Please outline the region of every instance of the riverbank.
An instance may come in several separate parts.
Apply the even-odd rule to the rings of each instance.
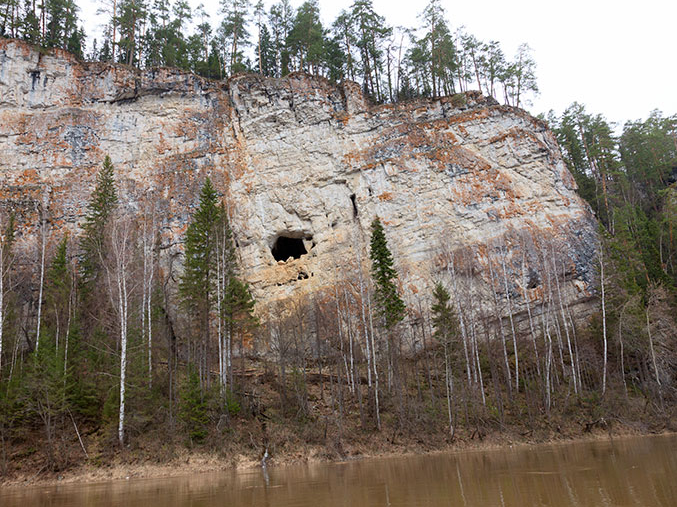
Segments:
[[[426,442],[385,442],[382,435],[374,436],[370,442],[362,441],[346,444],[344,456],[329,455],[323,447],[311,445],[287,450],[269,458],[267,467],[281,467],[291,465],[421,455],[432,455],[445,453],[494,450],[617,439],[645,436],[677,434],[677,426],[658,430],[635,424],[630,425],[618,423],[611,425],[602,422],[587,430],[583,428],[577,433],[572,426],[565,432],[561,427],[552,431],[532,431],[526,435],[518,428],[485,434],[480,438],[475,434],[462,432],[454,441],[437,448]],[[84,484],[123,480],[167,478],[226,471],[254,469],[261,467],[261,461],[249,452],[226,456],[217,452],[182,448],[167,462],[159,462],[149,457],[141,458],[133,456],[130,451],[118,453],[112,461],[103,465],[92,459],[61,473],[40,471],[19,472],[12,477],[1,478],[0,483],[2,487],[49,486],[60,484]]]
[[[115,412],[103,418],[81,415],[62,416],[50,425],[51,441],[40,420],[26,418],[11,431],[0,431],[0,486],[43,485],[163,477],[259,467],[267,452],[267,468],[302,463],[337,462],[377,457],[500,448],[587,439],[603,439],[677,431],[677,405],[669,397],[659,404],[637,390],[625,390],[617,383],[612,383],[603,398],[593,391],[579,394],[563,389],[553,395],[549,412],[543,408],[531,387],[512,392],[501,390],[499,382],[482,398],[479,392],[458,388],[450,399],[454,425],[453,438],[449,430],[449,407],[440,381],[444,375],[433,369],[427,379],[411,363],[405,396],[381,396],[379,418],[374,409],[372,392],[364,387],[352,394],[347,383],[337,383],[337,376],[310,370],[302,377],[290,374],[285,385],[266,365],[252,364],[241,380],[247,391],[236,397],[229,393],[225,400],[211,390],[191,401],[187,390],[180,391],[178,402],[168,406],[161,384],[158,389],[162,397],[134,398],[128,414],[125,447],[119,445]],[[198,426],[194,423],[196,414],[203,418]]]

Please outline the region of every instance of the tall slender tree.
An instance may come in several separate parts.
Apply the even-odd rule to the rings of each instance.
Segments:
[[[4,333],[5,326],[9,304],[9,299],[8,294],[11,283],[10,274],[14,260],[13,247],[15,233],[14,216],[10,215],[6,225],[0,222],[0,374],[2,371],[2,360]]]
[[[215,308],[215,299],[217,279],[217,245],[216,234],[219,221],[222,216],[219,209],[217,192],[207,176],[200,192],[199,203],[186,232],[184,246],[184,271],[181,277],[179,289],[182,302],[191,321],[194,336],[197,340],[191,353],[198,366],[202,387],[208,380],[208,350],[210,343],[210,327],[211,315]]]
[[[434,336],[443,346],[445,365],[445,379],[447,403],[448,418],[450,437],[453,439],[455,431],[454,418],[452,405],[453,385],[453,376],[451,368],[451,360],[450,356],[453,339],[458,335],[459,329],[459,324],[454,311],[450,303],[451,298],[448,292],[439,281],[435,286],[433,293],[433,305],[431,306],[432,316],[432,321],[435,327]]]
[[[84,223],[82,227],[83,233],[80,244],[80,277],[85,291],[91,290],[100,274],[105,231],[111,216],[117,206],[118,200],[114,179],[114,168],[110,158],[107,154],[102,166],[96,177],[95,187],[89,202]]]
[[[249,34],[247,29],[249,12],[251,8],[251,0],[221,0],[221,10],[224,15],[221,30],[225,40],[229,45],[229,66],[228,71],[231,75],[246,70],[243,49],[247,47]]]
[[[372,263],[372,276],[375,288],[375,298],[379,314],[386,329],[390,329],[403,320],[405,315],[405,305],[399,294],[397,284],[397,272],[394,267],[393,257],[388,247],[383,226],[379,217],[375,217],[371,225],[370,256]]]

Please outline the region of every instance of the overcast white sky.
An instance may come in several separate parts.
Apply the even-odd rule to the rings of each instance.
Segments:
[[[535,114],[553,109],[559,114],[573,101],[584,103],[590,113],[600,113],[615,122],[645,118],[652,109],[660,109],[666,114],[677,114],[677,3],[673,0],[566,0],[555,2],[544,0],[507,0],[459,1],[441,0],[453,29],[464,24],[469,32],[486,41],[493,39],[500,41],[507,56],[512,57],[519,43],[526,42],[532,47],[537,64],[537,76],[541,94],[534,99],[530,111]],[[385,16],[389,24],[412,27],[419,24],[417,17],[428,0],[373,0],[376,11]],[[342,9],[350,7],[353,0],[319,0],[324,25],[328,25]],[[93,35],[99,22],[95,17],[96,5],[94,0],[80,0],[86,32]],[[217,20],[218,0],[202,0],[207,10]],[[292,5],[298,7],[303,0],[291,0]],[[199,4],[201,0],[189,0],[192,6]],[[263,0],[268,8],[273,0]]]

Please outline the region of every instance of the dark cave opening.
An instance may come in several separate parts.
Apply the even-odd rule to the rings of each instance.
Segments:
[[[527,288],[529,289],[533,289],[539,286],[541,282],[540,278],[537,272],[530,268],[529,271],[528,275]]]
[[[307,254],[308,252],[305,246],[302,238],[294,238],[283,236],[279,236],[276,240],[271,250],[272,254],[276,261],[285,261],[291,257],[295,259],[299,259],[303,255]]]
[[[351,194],[350,197],[352,203],[353,213],[353,217],[357,217],[358,215],[358,210],[356,202],[356,194]]]

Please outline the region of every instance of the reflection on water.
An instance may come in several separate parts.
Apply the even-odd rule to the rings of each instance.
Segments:
[[[236,507],[243,506],[310,506],[314,507],[333,506],[360,507],[373,506],[603,506],[677,506],[677,436],[661,436],[491,451],[479,451],[315,465],[269,468],[266,477],[261,470],[208,474],[160,480],[137,480],[87,485],[69,485],[0,490],[0,505],[6,507],[43,505],[83,507],[116,506]]]

